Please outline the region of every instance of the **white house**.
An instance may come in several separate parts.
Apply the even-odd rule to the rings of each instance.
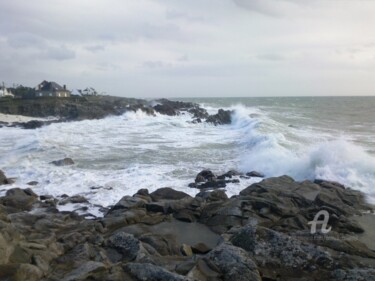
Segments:
[[[9,97],[14,98],[14,94],[10,93],[12,92],[6,89],[8,88],[3,87],[1,88],[0,89],[0,97]]]

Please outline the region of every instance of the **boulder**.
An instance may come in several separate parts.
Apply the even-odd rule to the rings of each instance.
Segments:
[[[246,176],[251,177],[258,177],[263,178],[265,177],[264,174],[261,173],[256,171],[253,171],[246,173]]]
[[[51,162],[51,164],[54,164],[56,166],[66,166],[75,164],[75,162],[70,158],[63,158],[65,159],[56,160]]]
[[[121,260],[124,261],[131,261],[135,260],[140,250],[140,243],[138,239],[137,239],[131,234],[126,233],[122,232],[118,232],[109,237],[109,238],[107,243],[110,250],[112,249],[116,251],[119,255],[114,255],[114,259],[113,257],[112,260],[114,262]]]
[[[187,197],[191,198],[191,196],[183,192],[179,191],[177,191],[171,188],[166,187],[164,188],[160,188],[150,194],[151,197],[153,201],[166,200],[179,200]]]
[[[16,211],[26,211],[31,210],[33,204],[38,201],[38,197],[30,188],[24,189],[16,188],[12,188],[14,189],[10,189],[6,192],[6,196],[0,198],[0,204],[4,205],[5,206],[13,208]]]
[[[210,170],[203,170],[199,173],[198,173],[195,179],[195,183],[205,182],[209,181],[213,181],[216,180],[216,177],[214,173]]]

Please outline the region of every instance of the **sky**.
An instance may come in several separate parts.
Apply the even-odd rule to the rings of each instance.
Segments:
[[[0,0],[0,80],[11,86],[15,83],[33,87],[43,80],[54,81],[71,89],[93,87],[100,93],[121,96],[148,98],[171,97],[290,96],[375,95],[375,1],[370,0],[138,0]]]

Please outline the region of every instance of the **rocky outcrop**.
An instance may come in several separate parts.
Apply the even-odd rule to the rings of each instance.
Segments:
[[[217,114],[208,116],[208,117],[205,122],[212,123],[215,125],[220,125],[229,124],[231,123],[231,119],[232,111],[228,110],[219,109]]]
[[[44,196],[39,197],[30,189],[10,189],[0,200],[0,280],[200,280],[371,280],[374,272],[375,254],[360,238],[365,229],[356,221],[356,216],[361,216],[361,211],[373,211],[373,206],[366,204],[362,193],[335,183],[324,181],[308,181],[298,182],[287,176],[265,179],[242,190],[239,195],[228,198],[223,190],[217,189],[211,191],[203,190],[193,197],[171,188],[162,188],[150,193],[146,189],[142,189],[132,196],[125,196],[107,211],[103,217],[88,220],[74,212],[58,212],[55,204],[88,202],[81,196],[64,196],[60,199]],[[329,213],[327,224],[331,229],[329,233],[311,233],[311,222],[321,209]],[[197,183],[218,179],[212,171],[204,170],[197,177]],[[223,175],[224,178],[242,176],[234,170]],[[366,231],[375,231],[370,229],[366,225]]]
[[[7,178],[2,170],[0,170],[0,185],[7,184],[11,183],[9,182],[11,181]]]

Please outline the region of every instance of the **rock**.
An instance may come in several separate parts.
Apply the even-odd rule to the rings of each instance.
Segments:
[[[73,160],[70,158],[63,158],[65,159],[55,160],[57,161],[52,161],[51,164],[54,164],[56,166],[66,166],[75,164]]]
[[[167,188],[160,188],[150,194],[151,197],[153,201],[166,200],[179,200],[187,197],[191,198],[191,196],[183,192],[174,190],[174,189],[165,187]]]
[[[191,246],[184,244],[182,244],[181,249],[181,253],[185,256],[192,256],[193,254],[193,252]]]
[[[137,239],[131,234],[126,233],[122,232],[120,232],[113,234],[108,240],[108,246],[110,249],[114,249],[119,255],[120,253],[120,260],[125,261],[131,261],[135,260],[140,250],[140,243],[138,239]],[[111,260],[113,261],[114,262],[118,259],[116,258]]]
[[[31,181],[27,183],[27,184],[31,186],[35,186],[39,184],[38,183],[37,181]]]
[[[219,190],[207,191],[203,191],[199,192],[196,196],[197,197],[203,198],[204,200],[211,201],[224,201],[228,199],[228,197],[225,192],[226,191],[222,190],[218,189]]]
[[[345,186],[337,182],[332,181],[328,181],[320,179],[315,179],[314,182],[315,183],[320,185],[321,187],[329,189],[337,189],[335,188],[345,189]]]
[[[32,281],[38,281],[42,279],[43,274],[40,269],[33,265],[29,264],[10,264],[6,265],[0,265],[0,280],[25,281],[23,280]]]
[[[34,129],[39,128],[45,125],[46,124],[48,124],[48,122],[43,121],[31,120],[31,121],[24,123],[19,123],[20,126],[25,129]]]
[[[5,206],[10,207],[18,211],[29,210],[31,210],[32,205],[36,202],[38,201],[38,197],[30,188],[26,189],[15,188],[7,190],[5,197],[0,198],[0,204],[2,204]]]
[[[177,113],[174,108],[169,105],[165,104],[158,104],[154,106],[153,109],[157,112],[164,115],[174,116],[178,114]]]
[[[222,280],[235,280],[242,281],[253,280],[262,281],[256,265],[247,253],[242,249],[234,246],[228,243],[222,243],[207,254],[203,260],[207,265],[196,266],[189,272],[188,277],[195,278],[197,279],[203,275],[207,278],[213,277]],[[207,270],[203,269],[208,266]],[[215,276],[214,271],[218,274]]]
[[[9,181],[6,177],[3,171],[1,169],[0,171],[0,185],[7,184],[9,184]]]
[[[232,112],[228,110],[219,109],[217,114],[208,116],[208,117],[205,122],[212,123],[216,126],[217,125],[231,124],[231,118]]]
[[[136,197],[132,197],[127,195],[127,196],[122,197],[119,202],[118,202],[111,208],[109,212],[111,212],[115,210],[124,209],[128,210],[129,209],[142,208],[144,207],[146,202],[140,198]]]
[[[216,180],[216,177],[212,171],[208,170],[202,170],[201,172],[197,174],[195,181],[195,183],[205,182],[208,181],[212,181]]]
[[[159,266],[154,265],[149,263],[129,263],[123,266],[123,270],[137,280],[147,281],[146,280],[162,281],[166,280],[171,281],[187,281],[193,279],[173,273]]]
[[[75,196],[68,197],[61,200],[60,200],[58,204],[61,205],[65,205],[70,203],[73,204],[84,203],[88,203],[88,201],[84,196],[78,195],[73,195]]]
[[[211,189],[222,188],[226,187],[227,180],[215,180],[213,181],[209,181],[199,184],[196,185],[196,188],[201,189]]]
[[[91,261],[87,261],[87,262],[83,264],[71,272],[60,281],[71,281],[82,280],[86,280],[91,277],[92,277],[93,274],[97,274],[99,272],[105,272],[106,268],[104,264],[100,262]]]
[[[231,170],[229,171],[224,174],[217,177],[219,179],[232,178],[234,176],[240,176],[243,174],[239,172],[234,170]]]
[[[265,177],[264,174],[261,173],[256,171],[253,171],[246,173],[246,176],[251,177],[258,177],[263,178]]]
[[[211,251],[213,249],[211,248],[205,244],[200,242],[196,244],[191,247],[193,253],[196,254],[205,254]]]
[[[145,206],[147,211],[149,212],[153,212],[158,213],[156,212],[166,213],[167,210],[166,209],[165,204],[164,204],[160,202],[153,202],[151,203],[147,203]]]

